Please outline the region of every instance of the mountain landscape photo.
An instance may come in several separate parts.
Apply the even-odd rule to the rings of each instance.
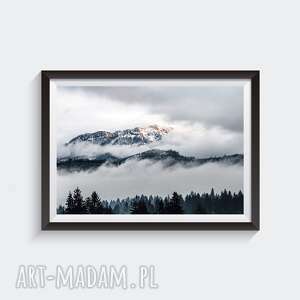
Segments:
[[[56,91],[58,120],[56,132],[57,140],[57,214],[242,214],[244,205],[243,186],[243,114],[242,91],[237,87],[95,87],[62,87]]]

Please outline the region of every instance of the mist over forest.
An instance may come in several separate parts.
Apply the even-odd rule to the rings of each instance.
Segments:
[[[65,200],[65,195],[79,186],[84,194],[90,194],[94,191],[98,191],[102,199],[110,200],[119,198],[132,197],[143,194],[148,195],[154,194],[161,195],[167,195],[176,191],[181,194],[185,195],[191,191],[200,192],[209,192],[213,187],[217,193],[224,189],[234,192],[243,191],[243,166],[239,165],[209,164],[192,168],[186,168],[176,167],[171,169],[167,168],[160,162],[154,164],[148,161],[136,162],[138,161],[132,161],[117,168],[107,166],[101,167],[94,172],[76,172],[72,173],[64,172],[58,172],[57,179],[57,192],[59,204],[63,204]]]

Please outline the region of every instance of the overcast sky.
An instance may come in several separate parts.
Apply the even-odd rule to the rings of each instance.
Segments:
[[[202,157],[212,155],[239,153],[243,152],[243,88],[238,86],[169,86],[105,87],[58,87],[55,95],[56,113],[56,133],[59,146],[80,134],[102,130],[112,131],[154,124],[161,126],[170,126],[175,129],[166,138],[160,148],[175,148],[183,154]]]

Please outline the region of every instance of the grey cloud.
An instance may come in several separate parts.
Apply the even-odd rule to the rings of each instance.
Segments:
[[[100,97],[105,96],[111,100],[129,104],[127,105],[138,104],[147,107],[150,113],[155,113],[164,114],[169,121],[183,121],[193,123],[200,123],[207,127],[213,127],[217,126],[229,130],[239,132],[243,132],[243,88],[235,86],[203,86],[181,87],[154,87],[144,86],[141,87],[66,87],[70,91],[74,91],[85,94],[92,94]]]

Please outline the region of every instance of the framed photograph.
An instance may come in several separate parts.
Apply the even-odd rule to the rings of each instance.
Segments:
[[[259,230],[259,71],[42,71],[42,230],[48,230],[247,230]]]

